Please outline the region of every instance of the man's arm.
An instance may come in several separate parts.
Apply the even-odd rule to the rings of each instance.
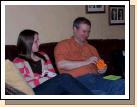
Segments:
[[[84,66],[88,65],[92,63],[95,64],[98,59],[97,57],[90,57],[89,59],[81,61],[74,61],[66,60],[62,60],[57,63],[58,68],[60,69],[67,70],[71,70]]]

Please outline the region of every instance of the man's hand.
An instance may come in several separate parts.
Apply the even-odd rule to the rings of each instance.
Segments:
[[[90,57],[90,58],[86,60],[87,64],[87,65],[92,63],[95,64],[96,64],[96,63],[98,60],[98,58],[94,56],[92,57]]]
[[[106,72],[107,68],[107,65],[106,67],[102,69],[98,69],[98,73],[102,74]]]

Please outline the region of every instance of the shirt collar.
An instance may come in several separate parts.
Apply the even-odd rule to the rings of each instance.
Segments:
[[[73,37],[72,35],[71,40],[75,45],[84,46],[88,44],[88,41],[84,41],[86,42],[82,44],[84,45],[81,45],[77,42],[76,41],[74,38],[74,35]]]

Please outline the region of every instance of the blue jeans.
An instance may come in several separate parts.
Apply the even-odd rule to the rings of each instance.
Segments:
[[[77,76],[77,80],[78,80],[90,90],[93,94],[98,95],[124,95],[125,93],[125,81],[124,79],[114,80],[109,80],[103,79],[103,75],[101,74],[86,74],[86,75],[78,77]]]
[[[57,76],[47,81],[46,81],[35,88],[33,88],[34,91],[36,95],[88,95],[92,94],[90,90],[89,90],[82,84],[76,79],[71,76],[72,75],[66,74],[61,74]]]

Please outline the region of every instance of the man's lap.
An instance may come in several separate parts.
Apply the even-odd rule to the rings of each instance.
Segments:
[[[116,81],[112,80],[107,80],[103,79],[103,75],[91,74],[86,74],[86,75],[79,77],[76,78],[90,90],[94,93],[95,91],[95,94],[124,94],[125,88],[125,81],[123,79],[115,80]]]

